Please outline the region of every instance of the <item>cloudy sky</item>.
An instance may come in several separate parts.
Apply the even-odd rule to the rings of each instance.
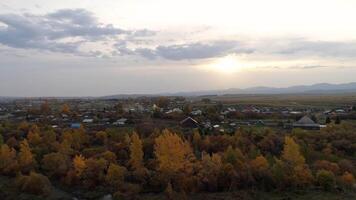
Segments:
[[[266,1],[256,0],[193,0],[63,0],[59,1],[37,0],[0,0],[0,96],[95,96],[125,93],[153,93],[251,87],[256,86],[272,86],[279,87],[326,82],[331,83],[342,83],[356,81],[356,11],[356,0],[270,0]]]

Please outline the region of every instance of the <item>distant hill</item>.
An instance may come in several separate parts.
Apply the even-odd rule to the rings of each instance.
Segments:
[[[38,98],[42,98],[73,99],[71,98],[79,99],[77,98],[93,99],[97,98],[104,99],[114,99],[135,98],[139,97],[168,96],[205,96],[214,95],[253,94],[333,94],[352,93],[356,93],[356,82],[350,82],[352,83],[337,84],[321,83],[310,85],[300,85],[288,87],[252,87],[243,89],[237,88],[233,88],[221,90],[208,90],[196,91],[184,92],[168,93],[146,94],[123,94],[111,95],[99,97],[36,97]],[[0,101],[22,98],[26,97],[0,97]]]
[[[281,88],[271,87],[254,87],[243,89],[236,88],[232,88],[224,90],[214,90],[200,91],[190,92],[168,93],[162,95],[183,96],[193,96],[214,95],[237,94],[320,94],[343,93],[356,93],[356,82],[351,82],[353,83],[337,84],[322,83],[311,85],[301,85]]]

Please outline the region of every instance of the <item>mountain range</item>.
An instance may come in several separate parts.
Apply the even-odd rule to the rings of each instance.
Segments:
[[[237,88],[233,88],[222,90],[199,91],[193,92],[187,92],[175,93],[172,95],[186,96],[215,95],[238,94],[317,94],[340,93],[356,93],[356,82],[351,82],[353,83],[336,84],[322,83],[310,85],[300,85],[288,87],[252,87],[243,89]]]
[[[325,83],[321,83],[310,85],[299,85],[288,87],[252,87],[243,89],[239,88],[233,88],[218,90],[209,90],[193,91],[185,92],[167,93],[145,94],[123,94],[111,95],[99,97],[62,97],[40,97],[43,98],[56,98],[60,99],[77,98],[84,98],[91,99],[95,98],[106,99],[111,99],[132,98],[146,96],[196,96],[219,95],[230,95],[247,94],[245,95],[254,94],[316,94],[335,94],[352,93],[356,93],[356,82],[350,82],[352,83],[335,84]],[[22,98],[23,97],[1,97],[0,95],[0,100],[9,100],[13,99]]]

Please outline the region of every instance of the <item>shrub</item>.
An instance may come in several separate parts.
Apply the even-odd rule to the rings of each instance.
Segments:
[[[331,171],[323,170],[319,170],[317,173],[316,177],[318,185],[321,186],[324,190],[329,191],[335,186],[335,176]]]
[[[51,190],[51,184],[48,178],[45,176],[41,174],[33,172],[29,172],[31,173],[27,176],[25,176],[21,175],[17,177],[16,184],[20,191],[23,192],[36,195],[42,195],[46,196],[50,194]]]

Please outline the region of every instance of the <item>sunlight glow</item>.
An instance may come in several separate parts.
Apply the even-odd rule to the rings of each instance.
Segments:
[[[228,74],[240,71],[243,68],[242,63],[239,62],[237,57],[234,55],[229,55],[218,59],[211,64],[210,64],[209,68],[213,70],[219,72]]]

